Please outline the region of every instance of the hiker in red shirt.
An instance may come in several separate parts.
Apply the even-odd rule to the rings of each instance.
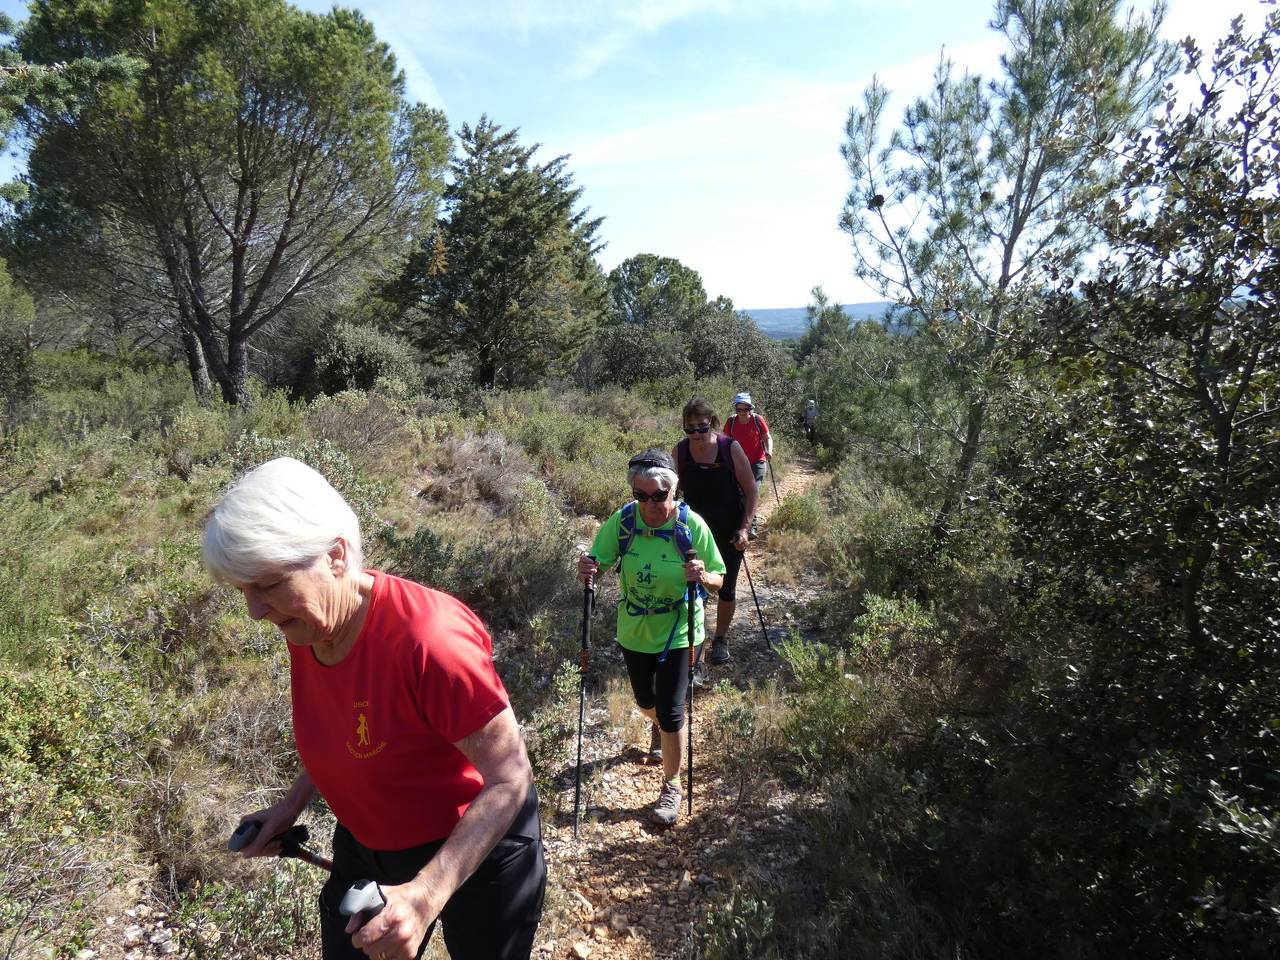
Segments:
[[[721,432],[741,445],[751,465],[758,491],[766,472],[766,462],[771,459],[773,452],[773,443],[768,424],[763,416],[755,412],[751,395],[747,392],[740,392],[733,398],[733,415],[729,417]],[[754,538],[756,531],[755,519],[753,516],[750,536]]]
[[[506,692],[492,662],[492,640],[477,616],[454,597],[384,573],[363,569],[359,524],[349,505],[319,473],[296,460],[281,457],[253,470],[231,487],[208,519],[203,536],[203,559],[214,577],[242,591],[251,618],[268,620],[284,634],[290,658],[293,730],[303,772],[280,801],[243,819],[260,823],[257,838],[241,852],[248,857],[274,854],[273,839],[292,825],[318,792],[338,820],[333,839],[333,870],[320,895],[323,960],[410,960],[420,956],[439,918],[450,958],[528,958],[540,917],[546,877],[533,775]],[[346,889],[364,878],[379,883],[387,905],[361,927],[338,913]]]

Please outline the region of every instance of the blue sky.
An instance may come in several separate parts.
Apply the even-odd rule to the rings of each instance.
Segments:
[[[741,309],[803,306],[818,283],[838,302],[879,299],[853,276],[848,240],[835,226],[849,181],[838,152],[846,113],[875,73],[896,93],[889,116],[897,117],[908,98],[921,92],[942,49],[958,64],[984,73],[993,70],[1001,47],[987,25],[994,4],[976,0],[402,0],[356,2],[394,49],[406,73],[411,96],[445,110],[454,129],[485,114],[504,126],[520,128],[523,141],[542,144],[545,157],[569,153],[569,166],[595,216],[604,216],[601,262],[605,270],[642,251],[675,257],[701,273],[710,295],[728,295]],[[1166,32],[1172,39],[1191,34],[1210,47],[1236,12],[1260,16],[1252,0],[1170,0]],[[0,0],[0,9],[20,18],[24,4]],[[331,3],[304,0],[301,6],[321,10]]]

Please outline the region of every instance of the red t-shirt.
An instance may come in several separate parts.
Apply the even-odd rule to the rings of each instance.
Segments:
[[[753,412],[746,424],[739,423],[736,415],[730,416],[721,432],[739,443],[743,448],[749,462],[754,464],[765,460],[766,456],[765,438],[769,432],[768,424],[762,416]]]
[[[484,784],[480,773],[453,744],[482,728],[508,706],[508,697],[492,663],[492,640],[476,615],[454,597],[378,571],[369,571],[374,579],[368,615],[354,646],[341,663],[327,667],[316,660],[310,648],[290,645],[293,723],[298,752],[308,773],[336,816],[363,846],[378,850],[400,850],[447,837]]]

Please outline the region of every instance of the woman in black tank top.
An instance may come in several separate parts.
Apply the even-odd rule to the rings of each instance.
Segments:
[[[719,419],[710,403],[701,398],[694,398],[683,410],[684,433],[688,436],[673,449],[683,497],[693,511],[703,518],[711,529],[727,568],[718,596],[716,625],[710,656],[711,664],[722,664],[730,659],[726,635],[736,607],[736,582],[757,502],[757,490],[750,464],[741,446],[735,441],[718,433]]]

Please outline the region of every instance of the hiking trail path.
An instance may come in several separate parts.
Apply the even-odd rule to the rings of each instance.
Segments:
[[[740,797],[741,780],[715,731],[717,709],[727,697],[715,687],[726,680],[739,690],[761,687],[782,671],[782,658],[766,646],[744,568],[739,578],[737,609],[729,635],[732,661],[710,669],[709,683],[696,689],[694,701],[694,799],[692,819],[682,798],[680,819],[670,828],[653,824],[649,815],[661,783],[661,766],[647,758],[649,724],[636,712],[611,636],[604,636],[598,611],[592,638],[593,685],[589,685],[583,752],[583,815],[576,840],[573,835],[576,733],[566,768],[558,780],[558,809],[544,808],[544,834],[549,870],[548,900],[533,957],[582,960],[663,960],[686,955],[693,926],[745,876],[767,878],[792,870],[798,856],[789,789],[765,771],[751,770],[745,803]],[[779,562],[767,523],[778,503],[770,477],[765,478],[758,507],[759,535],[748,550],[747,559],[770,642],[776,644],[795,626],[801,598],[794,588],[776,585],[769,571]],[[810,456],[793,457],[777,486],[781,497],[817,484],[819,477]],[[597,601],[598,610],[610,611],[616,578],[606,577]],[[682,787],[687,790],[687,765],[681,772]],[[707,605],[710,622],[714,622],[714,603]]]

